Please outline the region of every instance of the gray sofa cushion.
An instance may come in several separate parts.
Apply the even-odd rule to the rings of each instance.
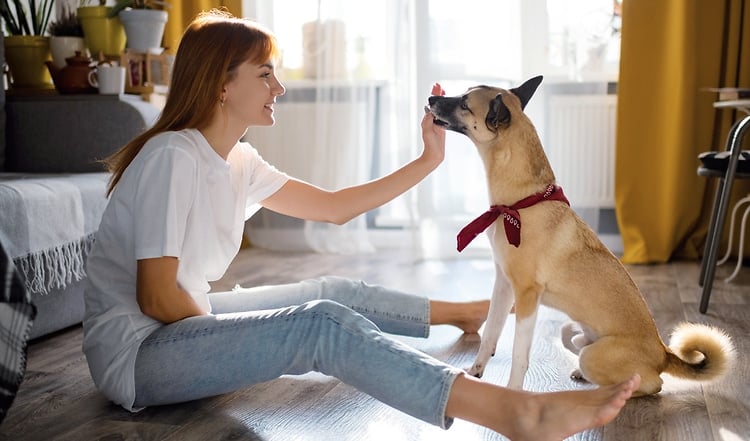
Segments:
[[[118,149],[152,124],[158,115],[158,109],[136,96],[119,97],[112,95],[53,95],[33,97],[9,97],[6,103],[7,125],[5,170],[13,172],[54,173],[72,173],[105,171],[100,161]]]

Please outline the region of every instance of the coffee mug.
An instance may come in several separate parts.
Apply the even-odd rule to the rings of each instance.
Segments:
[[[88,76],[89,82],[93,87],[97,87],[99,94],[119,95],[124,93],[126,68],[120,66],[100,65],[96,67],[96,69],[91,71]]]

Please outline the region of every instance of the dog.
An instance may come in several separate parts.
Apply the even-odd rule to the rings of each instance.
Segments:
[[[430,96],[425,111],[431,111],[435,124],[468,137],[475,145],[485,167],[491,208],[459,233],[458,242],[459,251],[485,229],[491,244],[496,273],[490,307],[478,354],[468,374],[481,377],[493,352],[511,308],[515,308],[516,322],[508,387],[521,390],[529,364],[530,350],[539,304],[563,311],[572,321],[562,329],[563,345],[578,356],[579,367],[571,376],[598,385],[617,384],[638,373],[642,381],[634,396],[652,395],[662,391],[661,373],[701,381],[719,378],[730,370],[736,355],[730,336],[708,325],[684,323],[674,328],[669,347],[661,339],[654,320],[640,291],[619,259],[603,245],[595,233],[571,208],[555,177],[535,128],[523,110],[543,79],[537,76],[510,90],[482,85],[471,88],[461,96]]]

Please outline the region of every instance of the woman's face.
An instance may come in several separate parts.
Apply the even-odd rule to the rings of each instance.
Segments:
[[[274,63],[270,60],[260,65],[247,61],[243,63],[238,67],[236,76],[226,84],[224,108],[232,116],[242,121],[245,125],[269,126],[274,124],[273,107],[276,97],[285,94],[285,89],[276,76]]]

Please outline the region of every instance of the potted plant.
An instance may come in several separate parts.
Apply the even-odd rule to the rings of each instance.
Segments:
[[[6,59],[10,73],[10,85],[12,89],[49,89],[53,87],[51,78],[45,63],[50,57],[49,38],[45,34],[53,6],[53,0],[28,0],[23,2],[19,0],[0,0],[0,17],[2,17],[5,37],[4,44]]]
[[[58,68],[63,68],[66,64],[66,58],[72,57],[78,52],[85,54],[86,48],[83,31],[82,27],[75,12],[67,8],[64,8],[60,17],[50,22],[47,29],[50,36],[50,47],[53,63]]]
[[[161,53],[164,30],[168,15],[166,11],[160,8],[168,6],[166,2],[155,0],[118,0],[115,5],[110,11],[110,17],[118,16],[124,26],[127,39],[126,47],[137,53]]]
[[[86,46],[93,57],[99,60],[107,58],[119,58],[125,47],[126,39],[124,29],[120,20],[116,15],[112,17],[109,16],[112,7],[106,6],[106,0],[97,0],[95,5],[90,5],[91,0],[81,0],[77,11],[77,15],[83,29]]]

